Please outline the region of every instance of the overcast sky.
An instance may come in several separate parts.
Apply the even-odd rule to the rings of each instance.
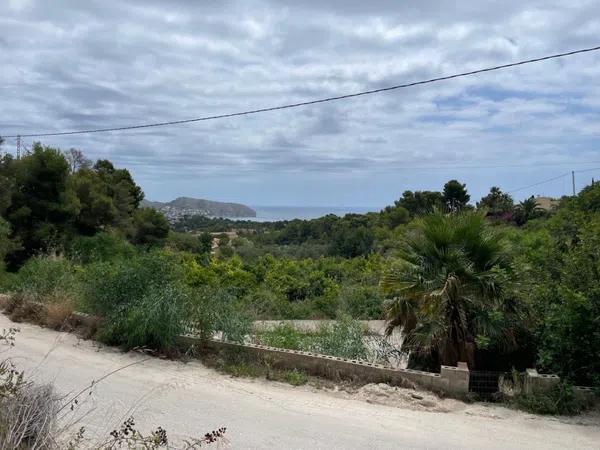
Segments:
[[[388,0],[157,1],[3,0],[0,4],[0,135],[73,130],[182,119],[302,101],[425,79],[600,44],[600,3],[596,0],[525,1],[519,0],[410,1]],[[438,189],[451,177],[466,182],[476,201],[494,184],[508,191],[574,170],[600,168],[600,51],[466,78],[337,102],[251,116],[139,131],[43,138],[43,144],[83,150],[90,158],[106,158],[130,170],[150,200],[168,200],[182,195],[259,205],[385,206],[407,189]],[[562,195],[571,191],[570,175],[514,194],[519,199],[531,194]],[[577,174],[578,188],[600,173],[599,169]],[[13,139],[3,149],[14,152]]]

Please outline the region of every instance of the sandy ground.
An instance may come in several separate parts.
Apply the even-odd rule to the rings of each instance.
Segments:
[[[514,448],[541,449],[600,449],[600,417],[597,413],[575,418],[550,418],[538,417],[500,407],[481,404],[468,405],[451,399],[441,400],[428,393],[391,388],[384,385],[369,385],[355,391],[317,389],[309,386],[297,387],[267,381],[235,379],[219,374],[196,361],[187,363],[150,358],[138,353],[123,353],[65,333],[59,333],[28,324],[17,324],[20,329],[15,347],[1,356],[10,355],[17,364],[39,381],[53,381],[60,393],[77,392],[109,372],[122,368],[96,385],[67,419],[78,422],[73,429],[85,424],[89,438],[104,436],[131,414],[140,428],[146,431],[161,425],[173,440],[202,435],[205,431],[227,426],[228,448],[243,449],[266,448],[293,449],[439,449],[472,448],[510,449]],[[16,325],[0,314],[0,329]]]

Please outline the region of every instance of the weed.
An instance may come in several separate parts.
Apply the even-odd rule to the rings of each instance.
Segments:
[[[260,344],[273,347],[295,350],[307,350],[307,340],[311,338],[309,333],[302,332],[290,324],[281,324],[270,330],[263,331],[256,335],[256,339]]]
[[[66,330],[69,326],[68,322],[74,310],[73,301],[69,298],[64,298],[60,301],[53,301],[46,304],[44,321],[45,325],[56,330]]]
[[[577,397],[572,385],[565,383],[559,383],[547,392],[535,392],[531,394],[522,394],[516,397],[516,404],[519,408],[532,413],[548,415],[573,415],[578,414],[586,408],[586,404],[582,400]]]
[[[256,364],[252,364],[247,362],[240,362],[236,363],[225,364],[222,368],[223,371],[235,377],[256,378],[260,377],[265,375],[266,370]]]
[[[285,371],[283,374],[283,379],[288,383],[294,386],[298,386],[306,384],[308,381],[308,376],[306,373],[295,370],[290,371]]]
[[[346,315],[332,325],[323,327],[320,331],[320,337],[313,345],[312,351],[319,353],[351,359],[366,359],[368,351],[363,339],[365,331],[360,322],[347,316]]]

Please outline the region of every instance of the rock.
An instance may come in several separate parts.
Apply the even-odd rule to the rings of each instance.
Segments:
[[[422,400],[423,398],[423,396],[418,394],[412,393],[411,392],[411,397],[418,400]]]

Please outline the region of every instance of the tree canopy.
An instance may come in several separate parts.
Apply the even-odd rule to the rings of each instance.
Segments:
[[[443,199],[445,207],[450,211],[456,211],[463,210],[467,205],[470,199],[470,195],[467,193],[466,184],[462,184],[458,181],[453,179],[446,183],[443,188]]]

